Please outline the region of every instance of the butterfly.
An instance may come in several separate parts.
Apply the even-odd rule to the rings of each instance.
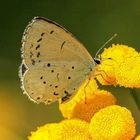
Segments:
[[[22,63],[20,67],[20,71],[19,73],[24,93],[28,95],[30,99],[38,103],[42,102],[46,104],[49,104],[56,101],[61,98],[62,102],[68,101],[74,95],[81,85],[86,79],[90,77],[91,73],[94,73],[95,64],[100,64],[100,60],[95,58],[93,59],[86,49],[83,44],[78,41],[74,36],[63,27],[55,22],[45,18],[41,17],[35,17],[29,24],[26,28],[23,35],[21,52],[22,54]]]

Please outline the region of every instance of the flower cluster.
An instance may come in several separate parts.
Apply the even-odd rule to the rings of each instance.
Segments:
[[[129,47],[125,45],[120,45],[116,44],[118,45],[111,45],[113,46],[107,49],[105,47],[105,49],[101,56],[102,60],[101,65],[98,66],[96,73],[98,76],[96,77],[99,81],[101,84],[106,85],[114,85],[114,86],[118,85],[131,88],[139,88],[140,86],[140,54],[133,48]],[[99,72],[101,74],[98,74]]]
[[[117,100],[116,99],[110,92],[103,90],[99,90],[95,80],[89,80],[91,81],[86,80],[86,82],[81,86],[79,90],[76,94],[69,102],[63,103],[61,105],[61,100],[59,103],[59,108],[62,113],[63,117],[70,119],[74,118],[78,118],[86,121],[89,122],[93,115],[101,109],[110,105],[112,105],[116,104]],[[84,89],[85,87],[86,84],[86,89]],[[88,81],[88,85],[87,83]]]
[[[59,102],[59,108],[62,114],[65,119],[58,123],[50,123],[38,128],[36,132],[31,132],[31,136],[28,137],[29,140],[131,140],[135,138],[136,129],[136,125],[133,117],[131,113],[127,108],[117,105],[117,99],[110,92],[103,90],[99,89],[98,85],[94,79],[90,78],[90,80],[88,79],[82,84],[78,91],[73,98],[69,101],[65,103],[61,103],[61,99]],[[101,56],[102,60],[101,65],[96,67],[95,75],[99,75],[96,77],[102,85],[113,85],[115,86],[118,85],[131,88],[136,87],[140,87],[140,57],[139,53],[132,48],[125,45],[120,45],[112,45],[112,47],[105,49]],[[134,139],[139,140],[140,140],[140,135]]]
[[[102,109],[98,112],[91,118],[90,123],[80,119],[66,119],[58,123],[56,123],[48,124],[39,128],[36,132],[32,132],[32,134],[29,138],[29,140],[130,140],[134,137],[135,133],[135,123],[130,111],[127,109],[123,107],[116,105],[112,105]]]

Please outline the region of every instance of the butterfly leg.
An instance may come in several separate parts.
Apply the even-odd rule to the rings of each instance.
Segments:
[[[111,82],[105,79],[102,73],[103,72],[106,76],[107,77],[110,79],[111,79],[108,75],[104,70],[97,70],[95,71],[100,73],[95,74],[94,77],[99,76],[101,76],[105,82],[106,81],[108,84],[111,84]]]
[[[91,79],[89,78],[91,77],[89,77],[87,82],[85,86],[84,87],[84,91],[85,101],[85,105],[86,103],[86,88],[88,85]]]

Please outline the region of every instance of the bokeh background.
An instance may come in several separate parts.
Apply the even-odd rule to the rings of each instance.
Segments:
[[[138,51],[140,51],[140,0],[103,0],[57,0],[25,0],[23,1],[19,0],[5,1],[7,0],[1,2],[0,15],[1,20],[0,21],[0,139],[5,140],[25,140],[32,130],[36,130],[36,127],[45,124],[49,122],[59,122],[62,118],[61,114],[58,108],[58,103],[55,103],[48,106],[41,104],[38,105],[30,101],[26,96],[22,94],[22,90],[20,88],[20,81],[18,75],[19,66],[21,62],[21,56],[20,52],[22,35],[25,28],[29,21],[35,16],[41,16],[49,18],[57,22],[62,25],[76,36],[86,47],[92,56],[94,56],[96,52],[107,39],[111,37],[114,33],[118,33],[118,37],[113,40],[107,47],[112,43],[119,43],[126,44],[133,47]],[[140,114],[138,106],[133,97],[128,89],[117,87],[103,87],[109,90],[118,98],[120,105],[125,106],[131,110],[134,116],[137,123],[137,132],[140,133]],[[140,90],[137,88],[136,100],[139,101],[140,99]]]

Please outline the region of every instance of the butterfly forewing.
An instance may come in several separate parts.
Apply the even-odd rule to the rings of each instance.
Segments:
[[[26,29],[24,33],[23,40],[22,54],[23,58],[24,67],[26,67],[26,72],[20,72],[22,84],[25,91],[33,100],[40,102],[50,103],[55,101],[60,98],[64,101],[68,100],[76,91],[79,87],[89,75],[90,71],[94,67],[94,63],[92,58],[87,51],[79,41],[74,38],[72,34],[67,31],[59,25],[47,19],[37,17],[33,19]]]

